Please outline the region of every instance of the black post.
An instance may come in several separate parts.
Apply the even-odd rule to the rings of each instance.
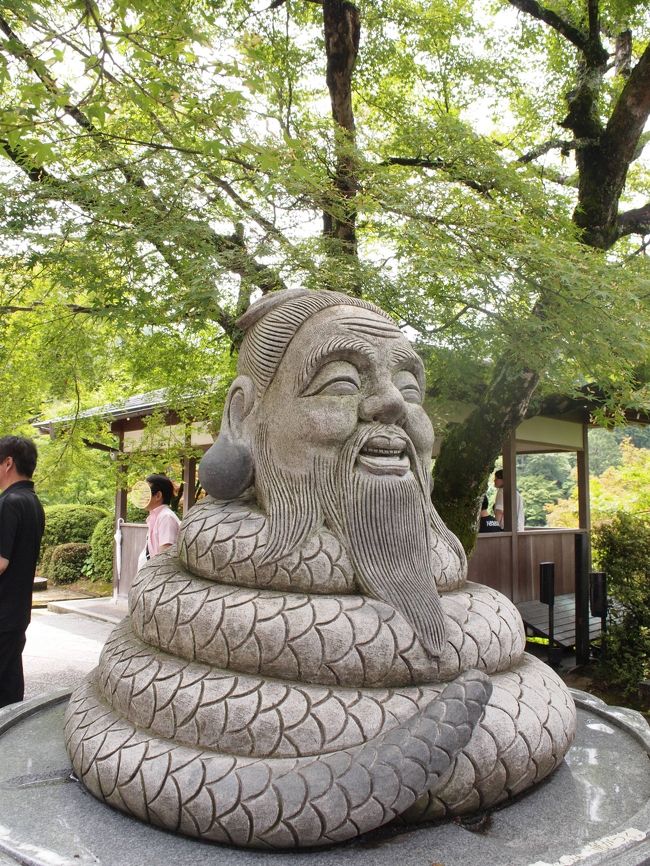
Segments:
[[[548,658],[548,664],[552,665],[555,659],[554,646],[554,592],[555,588],[554,584],[555,576],[554,562],[542,562],[540,565],[540,601],[544,604],[548,605],[548,627],[549,635]]]
[[[591,572],[589,576],[590,584],[590,606],[591,616],[601,618],[601,659],[605,657],[606,651],[606,623],[608,608],[607,585],[606,573],[602,572]]]
[[[589,623],[589,585],[588,562],[589,558],[588,537],[586,533],[576,533],[575,538],[575,638],[576,660],[577,665],[588,664],[590,659]]]

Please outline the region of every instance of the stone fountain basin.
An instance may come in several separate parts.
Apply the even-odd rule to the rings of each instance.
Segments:
[[[642,866],[650,863],[650,727],[640,714],[628,709],[609,707],[588,693],[571,690],[578,709],[577,737],[564,762],[550,778],[508,805],[496,809],[483,821],[447,821],[411,829],[385,828],[334,848],[288,852],[264,852],[203,843],[145,825],[98,802],[73,778],[62,735],[63,715],[69,692],[63,691],[0,711],[0,866],[19,863],[29,866],[87,866],[143,866],[149,862],[182,866],[323,866],[531,866],[597,866]]]

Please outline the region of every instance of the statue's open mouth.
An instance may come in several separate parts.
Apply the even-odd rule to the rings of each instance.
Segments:
[[[367,440],[360,450],[357,459],[357,466],[373,474],[382,475],[395,475],[404,476],[410,469],[410,459],[408,455],[406,440],[398,436],[376,435]]]

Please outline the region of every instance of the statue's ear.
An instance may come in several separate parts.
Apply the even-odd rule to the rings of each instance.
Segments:
[[[243,435],[243,424],[253,407],[255,400],[255,385],[248,376],[238,376],[232,384],[225,402],[220,433],[214,443],[201,460],[199,466],[199,481],[208,494],[218,499],[233,499],[240,495],[252,483],[254,470],[252,454],[249,446]]]

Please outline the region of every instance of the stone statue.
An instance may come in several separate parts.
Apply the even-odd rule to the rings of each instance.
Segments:
[[[513,604],[491,588],[465,582],[466,555],[431,505],[429,483],[433,430],[422,406],[424,379],[421,360],[390,318],[372,304],[333,292],[291,290],[270,295],[252,305],[239,322],[245,334],[239,358],[239,373],[227,396],[220,435],[200,464],[200,479],[209,496],[191,509],[183,521],[176,549],[156,556],[139,572],[129,597],[130,615],[112,632],[97,668],[73,695],[66,716],[66,743],[77,776],[96,797],[145,821],[200,838],[245,846],[279,848],[330,844],[396,820],[415,822],[489,808],[539,782],[561,762],[575,735],[575,708],[565,686],[549,668],[524,653],[524,627]]]

